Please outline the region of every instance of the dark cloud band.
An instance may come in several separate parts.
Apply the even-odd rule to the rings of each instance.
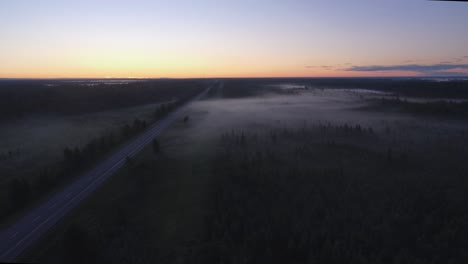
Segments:
[[[451,70],[458,69],[468,69],[468,64],[442,64],[424,65],[413,64],[409,65],[402,65],[380,66],[376,65],[370,66],[354,66],[344,69],[347,71],[369,72],[386,71],[408,71],[424,73],[429,73],[434,72]]]

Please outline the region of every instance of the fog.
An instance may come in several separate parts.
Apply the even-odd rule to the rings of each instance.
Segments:
[[[273,128],[295,127],[314,124],[351,125],[360,125],[364,127],[371,127],[379,132],[390,128],[395,129],[406,135],[411,135],[418,139],[433,135],[443,134],[448,135],[452,133],[456,134],[466,130],[468,126],[463,120],[442,120],[437,118],[416,116],[396,111],[372,111],[365,108],[377,92],[367,91],[363,92],[345,89],[325,90],[314,89],[293,94],[285,95],[270,93],[255,97],[228,99],[212,98],[194,103],[190,108],[192,115],[201,115],[202,119],[197,124],[192,132],[194,135],[218,136],[222,133],[234,130],[254,131],[267,130]]]

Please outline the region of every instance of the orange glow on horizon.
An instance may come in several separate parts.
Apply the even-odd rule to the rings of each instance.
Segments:
[[[127,1],[58,1],[52,0],[30,1],[2,1],[0,11],[1,32],[0,51],[0,78],[128,78],[210,78],[233,77],[376,77],[442,75],[468,75],[468,36],[465,25],[467,10],[448,3],[441,8],[442,3],[418,5],[401,0],[385,3],[378,1],[366,1],[357,5],[348,1],[338,4],[332,1],[266,1],[262,4],[255,1],[166,1],[143,1],[138,4]],[[378,71],[372,65],[383,66],[397,71]],[[440,66],[440,64],[462,65],[458,69]],[[400,71],[408,68],[415,71]],[[357,71],[346,71],[354,67]]]
[[[298,69],[285,69],[270,67],[270,69],[258,68],[242,68],[236,67],[232,69],[226,68],[217,68],[213,69],[207,68],[184,68],[183,66],[177,67],[174,66],[165,68],[160,66],[153,70],[148,68],[144,68],[124,69],[116,67],[107,70],[95,69],[63,69],[45,68],[40,70],[28,71],[18,71],[16,70],[0,72],[0,78],[26,78],[42,79],[65,78],[244,78],[259,78],[263,77],[267,78],[284,77],[347,77],[417,77],[422,75],[418,73],[402,71],[374,72],[358,72],[339,70]]]

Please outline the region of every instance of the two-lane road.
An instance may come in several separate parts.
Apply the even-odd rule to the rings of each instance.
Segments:
[[[171,113],[165,118],[157,122],[151,126],[144,132],[109,157],[93,169],[78,178],[72,183],[61,191],[31,210],[15,223],[0,233],[0,262],[12,262],[29,247],[48,231],[68,213],[93,192],[104,182],[125,164],[127,157],[131,157],[135,155],[140,151],[180,116],[183,109],[193,101],[197,100],[204,96],[209,90],[211,86],[183,106]]]

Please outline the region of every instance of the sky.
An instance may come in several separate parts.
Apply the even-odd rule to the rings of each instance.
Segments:
[[[304,77],[417,76],[468,75],[468,3],[418,0],[228,0],[135,0],[131,1],[113,0],[1,0],[0,5],[0,78],[176,78],[245,77]]]

